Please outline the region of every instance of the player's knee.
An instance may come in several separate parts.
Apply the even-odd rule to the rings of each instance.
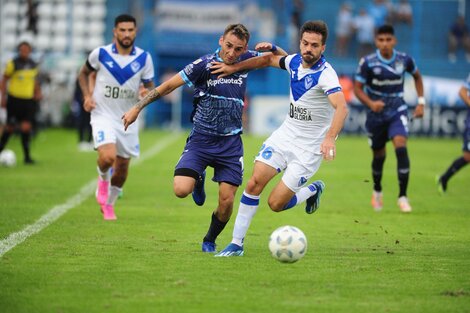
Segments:
[[[247,185],[245,189],[246,192],[251,195],[257,195],[261,194],[263,188],[262,188],[261,184],[257,181],[256,177],[251,177],[247,184]]]
[[[180,184],[176,184],[175,182],[174,187],[174,193],[176,197],[180,198],[184,198],[188,196],[192,191],[192,189],[188,186],[183,186]]]
[[[268,199],[268,204],[270,208],[273,212],[278,212],[282,211],[282,210],[285,206],[285,204],[281,203],[280,202],[273,199]]]

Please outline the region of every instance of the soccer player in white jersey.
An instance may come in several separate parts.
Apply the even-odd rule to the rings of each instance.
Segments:
[[[289,111],[283,123],[263,144],[259,153],[256,157],[253,173],[247,184],[241,199],[233,232],[232,242],[215,256],[240,256],[244,254],[244,239],[252,219],[258,208],[261,194],[266,185],[280,172],[284,171],[282,179],[271,192],[268,199],[268,204],[273,211],[278,212],[284,211],[306,201],[306,213],[311,214],[318,209],[321,195],[325,187],[324,183],[318,180],[306,186],[307,182],[317,172],[323,159],[334,160],[336,153],[335,140],[342,128],[348,112],[347,105],[336,72],[323,56],[326,46],[328,32],[327,25],[322,21],[308,21],[302,27],[300,33],[300,53],[286,56],[279,56],[268,54],[229,66],[218,63],[212,67],[214,73],[221,73],[221,77],[238,71],[269,66],[284,69],[290,74],[290,98]],[[271,45],[270,50],[276,50]]]
[[[122,125],[121,116],[138,100],[140,83],[147,88],[146,92],[154,88],[154,68],[152,59],[149,53],[134,45],[137,29],[135,17],[124,14],[115,18],[114,31],[114,43],[94,49],[89,55],[86,64],[82,66],[79,75],[79,81],[84,97],[84,107],[86,111],[91,112],[91,122],[95,147],[98,153],[97,163],[99,176],[96,196],[105,220],[115,220],[114,204],[126,180],[131,157],[138,157],[140,152],[138,133],[138,123],[134,124],[125,131]],[[89,88],[89,77],[95,71],[97,75],[93,94]],[[111,178],[110,170],[112,166],[114,170]]]

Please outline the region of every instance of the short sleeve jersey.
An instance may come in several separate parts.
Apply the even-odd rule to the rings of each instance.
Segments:
[[[34,95],[35,84],[36,78],[38,74],[38,64],[32,60],[28,59],[24,60],[18,57],[11,60],[7,63],[5,71],[5,76],[9,77],[8,94],[14,97],[22,99],[33,99]]]
[[[293,54],[281,59],[280,66],[289,72],[290,76],[290,104],[289,111],[283,123],[277,131],[284,140],[290,140],[296,145],[305,150],[313,152],[318,152],[318,147],[322,142],[331,124],[334,112],[334,109],[328,99],[328,95],[342,90],[336,72],[323,56],[310,68],[304,68],[302,65],[302,59],[300,54]]]
[[[212,74],[210,68],[213,61],[224,62],[219,56],[220,48],[213,53],[203,56],[188,65],[178,73],[189,87],[194,87],[194,98],[195,110],[193,113],[193,128],[196,132],[208,135],[221,136],[226,136],[240,134],[242,131],[242,117],[248,72],[246,71],[238,72],[222,78],[217,78],[218,74]],[[242,54],[237,62],[238,62],[260,55],[255,51],[248,51]]]
[[[106,117],[121,122],[121,117],[138,99],[138,94],[140,83],[152,81],[154,77],[154,67],[150,54],[138,47],[134,47],[129,55],[122,55],[118,53],[115,43],[110,45],[99,47],[93,50],[88,57],[88,66],[97,71],[97,75],[93,97],[97,105],[92,111],[92,115],[101,115]]]
[[[385,59],[381,56],[379,50],[360,59],[358,67],[355,76],[356,81],[360,82],[365,85],[365,92],[371,99],[376,100],[380,99],[384,101],[385,107],[381,114],[388,116],[394,116],[396,112],[406,110],[407,106],[403,99],[404,95],[404,78],[406,72],[414,74],[418,69],[413,59],[405,53],[394,50],[391,59]]]

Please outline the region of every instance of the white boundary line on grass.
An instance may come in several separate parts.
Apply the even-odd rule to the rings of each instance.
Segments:
[[[71,209],[79,205],[90,196],[94,193],[96,186],[96,180],[95,178],[81,188],[80,192],[68,199],[65,203],[54,206],[48,212],[42,216],[33,224],[27,226],[20,231],[11,234],[6,238],[0,241],[0,259],[7,252],[26,240],[29,237],[41,231],[54,222]],[[137,159],[135,159],[131,162],[131,166],[137,165],[149,158],[159,153],[178,138],[181,134],[177,133],[161,140]]]

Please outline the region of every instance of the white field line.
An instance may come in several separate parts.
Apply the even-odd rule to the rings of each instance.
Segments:
[[[20,231],[11,234],[0,241],[0,259],[6,253],[24,241],[29,237],[39,232],[54,222],[71,209],[79,205],[95,192],[96,184],[96,179],[93,179],[83,186],[79,192],[61,204],[52,207],[47,213],[42,216],[33,224],[27,226]],[[180,136],[179,132],[163,139],[144,153],[137,159],[135,159],[131,162],[131,166],[137,165],[159,153],[176,140]]]

